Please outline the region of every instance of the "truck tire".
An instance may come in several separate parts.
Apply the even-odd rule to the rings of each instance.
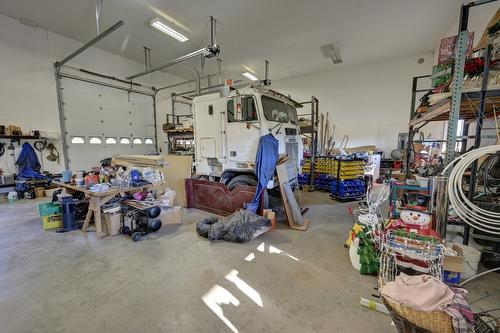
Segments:
[[[255,176],[251,175],[238,175],[227,182],[227,186],[229,190],[233,190],[237,186],[239,185],[256,186],[258,182]],[[266,209],[269,207],[269,196],[267,190],[268,189],[264,189],[264,199],[263,208]]]
[[[214,217],[210,217],[202,220],[197,223],[196,228],[197,233],[202,237],[207,238],[212,225],[218,222],[220,218]]]
[[[251,175],[238,175],[227,182],[226,186],[227,186],[229,190],[233,190],[235,188],[240,185],[255,186],[257,185],[257,180],[255,176]]]

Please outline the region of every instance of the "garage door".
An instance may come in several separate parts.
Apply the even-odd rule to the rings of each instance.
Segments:
[[[105,158],[111,157],[115,154],[144,154],[155,150],[154,115],[153,97],[67,78],[63,78],[61,82],[64,107],[68,163],[70,170],[89,169],[94,166],[99,166],[99,162]]]

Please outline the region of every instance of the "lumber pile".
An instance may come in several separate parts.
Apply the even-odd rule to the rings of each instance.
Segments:
[[[145,167],[156,168],[162,168],[166,166],[166,162],[164,156],[160,155],[114,155],[112,158],[112,165],[127,166]]]

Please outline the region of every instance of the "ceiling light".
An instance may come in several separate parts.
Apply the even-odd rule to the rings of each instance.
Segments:
[[[151,26],[168,35],[172,37],[181,42],[184,42],[188,40],[188,38],[173,29],[169,27],[160,20],[159,18],[156,18],[151,21]]]
[[[252,74],[248,72],[245,72],[241,74],[243,75],[243,76],[252,81],[258,81],[259,79],[255,76]]]

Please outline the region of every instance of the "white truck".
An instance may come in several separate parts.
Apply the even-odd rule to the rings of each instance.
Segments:
[[[255,86],[251,85],[244,88],[198,96],[193,99],[193,113],[196,175],[210,176],[210,179],[218,179],[225,184],[231,190],[238,185],[256,185],[257,179],[255,172],[255,159],[260,137],[270,133],[279,141],[279,154],[288,154],[292,161],[289,174],[296,176],[299,170],[303,152],[303,147],[298,124],[298,118],[296,108],[303,106],[289,97],[262,86]],[[275,187],[274,182],[270,181],[267,188]]]

